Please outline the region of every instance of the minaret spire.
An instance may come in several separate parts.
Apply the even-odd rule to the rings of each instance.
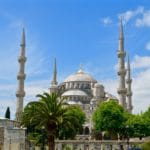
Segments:
[[[120,24],[119,39],[118,54],[118,67],[119,65],[118,70],[119,82],[119,86],[117,91],[119,95],[120,104],[126,109],[126,91],[127,93],[125,86],[125,77],[126,73],[125,64],[125,60],[126,52],[124,50],[124,35],[123,30],[122,17],[120,20]]]
[[[127,70],[127,77],[126,81],[127,85],[127,108],[128,112],[132,113],[132,108],[133,110],[132,103],[132,97],[131,84],[132,83],[131,74],[130,64],[129,55],[128,57]]]
[[[16,112],[16,120],[20,122],[21,120],[23,109],[23,99],[25,95],[24,86],[24,81],[26,76],[24,72],[25,68],[26,57],[25,56],[25,45],[26,47],[25,38],[25,31],[23,27],[21,42],[20,47],[21,47],[20,50],[20,55],[18,59],[19,64],[20,68],[19,66],[19,72],[17,76],[18,82],[18,90],[16,92],[17,101]]]
[[[53,85],[57,85],[57,68],[56,57],[54,60],[53,73],[53,79],[51,83]]]

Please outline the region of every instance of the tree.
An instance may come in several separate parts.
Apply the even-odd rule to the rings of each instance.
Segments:
[[[117,102],[113,100],[109,100],[108,102],[104,102],[99,105],[93,115],[93,119],[94,127],[97,133],[99,133],[103,131],[107,131],[112,134],[113,133],[118,133],[122,131],[120,130],[124,127],[126,119],[125,114],[125,112],[122,106],[120,106]]]
[[[129,133],[130,137],[139,137],[141,140],[141,138],[146,136],[150,136],[150,123],[149,125],[150,119],[150,108],[148,108],[148,110],[141,114],[135,115],[130,115],[130,118],[129,116],[126,124],[128,125],[128,126],[130,130]],[[133,132],[130,132],[131,131]]]
[[[45,150],[45,145],[47,145],[47,134],[45,130],[46,129],[39,129],[35,127],[33,131],[29,132],[27,135],[27,139],[30,141],[35,145],[39,146],[41,150]]]
[[[34,132],[35,128],[39,129],[43,130],[42,129],[46,131],[49,150],[54,150],[55,148],[54,141],[56,137],[59,132],[60,128],[60,126],[63,126],[63,124],[71,128],[75,127],[74,123],[79,120],[75,117],[78,117],[72,113],[68,112],[70,111],[69,107],[66,103],[64,99],[59,98],[57,94],[56,93],[52,93],[50,96],[48,93],[44,93],[43,95],[38,95],[39,101],[34,102],[30,102],[25,108],[23,114],[22,121],[22,125],[28,127],[26,126],[31,127],[30,130]]]
[[[85,122],[86,118],[85,114],[80,107],[81,106],[74,105],[70,105],[68,108],[68,110],[66,114],[66,116],[64,120],[64,123],[59,126],[59,130],[58,137],[60,139],[74,139],[74,137],[78,134],[79,134],[83,127],[83,125]],[[69,122],[73,122],[73,124],[72,124],[67,125],[65,124]]]
[[[148,129],[145,134],[146,136],[150,136],[150,106],[142,115],[143,118]]]
[[[11,119],[10,118],[10,108],[8,106],[5,113],[5,118]]]
[[[144,114],[140,114],[134,115],[132,114],[128,115],[128,119],[126,123],[126,125],[128,128],[128,130],[127,131],[129,136],[132,137],[140,137],[138,138],[142,139],[142,137],[149,136],[150,134],[150,124],[149,126],[150,118],[148,116],[148,112],[147,110]]]

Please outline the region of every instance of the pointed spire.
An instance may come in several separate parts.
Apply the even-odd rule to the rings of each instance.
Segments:
[[[24,46],[25,46],[25,30],[23,26],[22,33],[21,44],[19,45]]]
[[[119,39],[124,39],[124,33],[123,29],[122,16],[120,19],[120,26]]]
[[[51,83],[53,85],[57,85],[57,68],[56,57],[54,60],[53,73],[53,79]]]
[[[120,22],[119,35],[119,41],[118,50],[123,52],[124,50],[124,34],[123,27],[122,18],[120,18]]]

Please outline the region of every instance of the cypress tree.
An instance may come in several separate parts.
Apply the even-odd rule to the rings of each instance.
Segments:
[[[11,119],[10,118],[10,108],[8,106],[5,113],[5,118]]]

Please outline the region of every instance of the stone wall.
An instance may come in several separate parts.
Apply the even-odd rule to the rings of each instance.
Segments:
[[[143,143],[143,141],[131,142],[128,143],[127,141],[120,141],[110,140],[104,141],[88,140],[65,140],[67,141],[63,140],[59,140],[55,142],[57,143],[56,144],[55,149],[58,150],[68,150],[66,149],[73,150],[121,150],[125,149],[124,150],[128,148],[129,146],[134,145],[141,143]]]
[[[19,123],[13,120],[6,119],[4,118],[5,119],[0,119],[0,150],[25,150],[25,129],[20,128],[18,127]]]
[[[3,148],[4,140],[4,128],[2,127],[0,127],[0,150],[4,149]]]
[[[25,148],[25,130],[23,129],[13,129],[5,128],[4,137],[4,146],[3,144],[4,149],[2,150],[9,150],[7,149],[16,150],[24,150]]]
[[[135,145],[143,143],[145,141],[129,141],[129,144],[128,142],[124,140],[125,141],[108,140],[99,141],[97,140],[56,140],[55,143],[55,150],[126,150],[127,148],[132,146]],[[32,147],[27,147],[29,148],[25,150],[31,150],[35,149],[36,150],[40,150],[40,147],[36,146],[30,146]],[[46,150],[48,150],[48,148],[46,145]]]

